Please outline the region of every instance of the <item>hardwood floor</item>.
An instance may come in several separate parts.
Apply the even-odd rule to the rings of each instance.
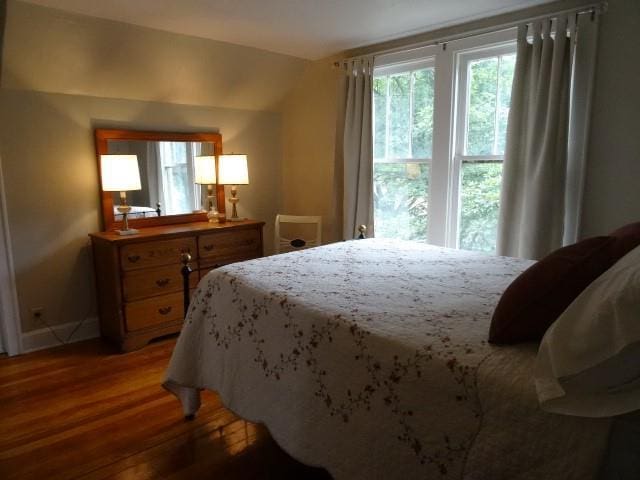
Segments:
[[[223,407],[217,395],[207,391],[203,397],[203,405],[195,420],[187,423],[182,417],[179,402],[159,386],[176,339],[171,339],[152,344],[136,352],[120,354],[96,339],[12,358],[0,357],[0,479],[92,479],[149,479],[156,478],[191,479],[330,479],[325,471],[304,466],[290,457],[277,446],[264,427],[243,421]]]

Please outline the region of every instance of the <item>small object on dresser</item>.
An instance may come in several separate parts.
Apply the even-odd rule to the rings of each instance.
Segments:
[[[211,208],[207,213],[208,222],[211,223],[219,223],[219,214],[217,210],[215,208],[211,207]]]

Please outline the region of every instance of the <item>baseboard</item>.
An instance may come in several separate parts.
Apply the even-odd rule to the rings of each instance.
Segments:
[[[52,325],[51,328],[59,338],[66,341],[77,326],[78,328],[68,342],[71,343],[98,337],[100,334],[99,329],[99,325],[97,317],[88,317],[79,327],[77,322],[73,322],[57,325]],[[26,353],[51,347],[59,346],[63,344],[54,335],[49,328],[43,328],[31,331],[22,334],[22,339],[23,353]]]

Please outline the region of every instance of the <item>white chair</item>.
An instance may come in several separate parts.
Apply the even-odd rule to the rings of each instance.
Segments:
[[[303,216],[285,215],[277,214],[275,222],[275,244],[276,253],[280,253],[285,252],[304,249],[321,245],[322,216]],[[292,239],[281,236],[281,224],[296,224],[315,225],[315,238],[305,238],[296,234]],[[309,235],[304,236],[309,237]]]

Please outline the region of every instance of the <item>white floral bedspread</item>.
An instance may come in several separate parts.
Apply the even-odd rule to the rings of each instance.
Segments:
[[[588,478],[595,476],[608,431],[608,421],[590,422],[586,431],[584,420],[540,412],[529,372],[536,350],[530,346],[502,349],[486,343],[491,315],[500,295],[516,275],[532,263],[527,261],[435,247],[419,243],[372,239],[342,243],[230,265],[214,271],[200,282],[166,375],[169,384],[216,390],[227,406],[245,418],[266,424],[275,440],[294,457],[307,464],[325,467],[336,479],[451,478],[481,479],[518,478]]]

